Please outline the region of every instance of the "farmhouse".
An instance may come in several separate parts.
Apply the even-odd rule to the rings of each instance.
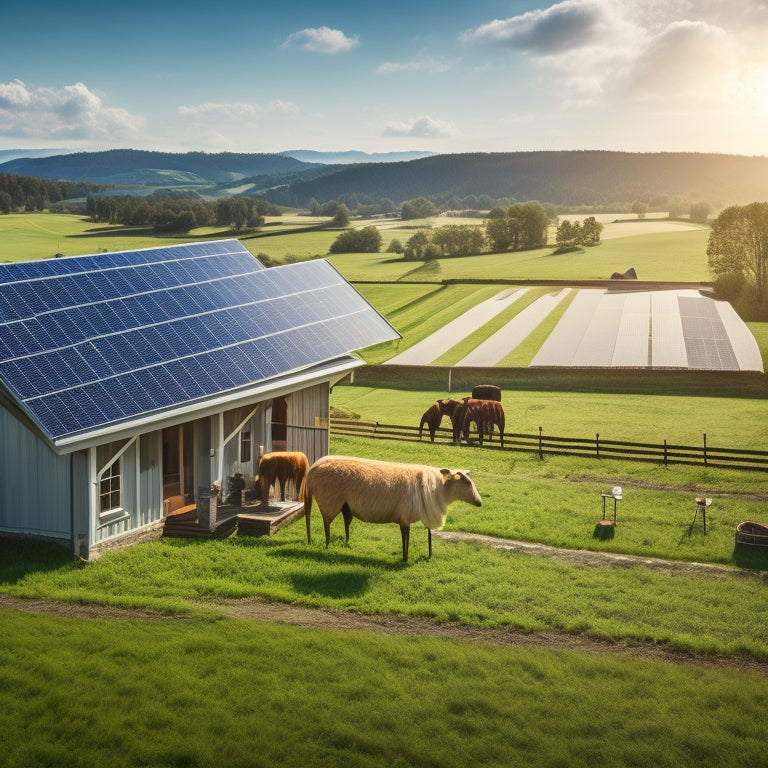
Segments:
[[[193,505],[218,482],[226,495],[231,478],[254,479],[260,454],[274,450],[303,451],[311,462],[328,452],[329,390],[334,383],[363,362],[353,352],[398,337],[397,332],[323,259],[266,269],[236,239],[185,245],[0,265],[0,533],[57,539],[85,559],[107,549],[159,535],[171,502]]]

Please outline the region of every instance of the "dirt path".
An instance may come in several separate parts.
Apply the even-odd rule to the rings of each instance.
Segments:
[[[431,637],[471,643],[482,643],[501,646],[599,653],[660,660],[672,663],[750,671],[768,677],[768,663],[743,657],[709,657],[628,640],[610,641],[558,632],[525,632],[514,627],[476,627],[453,623],[439,623],[427,618],[377,614],[373,615],[271,602],[258,598],[236,600],[220,599],[200,601],[200,605],[218,609],[229,618],[276,623],[310,629],[372,632],[395,636]],[[705,573],[722,578],[755,578],[756,574],[711,564],[671,561],[600,552],[560,549],[543,545],[495,538],[476,534],[441,531],[433,534],[449,541],[474,541],[487,546],[526,552],[537,556],[557,558],[566,562],[623,567],[637,565],[663,570],[685,573]],[[159,612],[26,599],[0,594],[0,608],[42,613],[80,619],[133,619],[162,621],[189,620],[182,616],[168,616]]]

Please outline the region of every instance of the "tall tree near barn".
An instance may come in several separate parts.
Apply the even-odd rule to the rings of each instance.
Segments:
[[[713,222],[707,248],[710,272],[713,276],[718,293],[732,302],[746,319],[768,319],[768,202],[755,202],[745,206],[732,206],[723,210]]]

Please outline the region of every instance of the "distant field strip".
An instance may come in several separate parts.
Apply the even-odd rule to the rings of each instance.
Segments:
[[[520,344],[570,292],[571,288],[565,288],[556,295],[546,295],[541,297],[524,309],[504,326],[485,341],[477,346],[471,353],[456,363],[457,366],[476,367],[494,366]]]
[[[764,371],[759,346],[749,329],[727,302],[719,301],[694,289],[649,291],[581,289],[530,362],[530,367],[559,367],[670,368],[735,371]],[[478,341],[477,346],[456,363],[456,367],[494,367],[539,326],[572,289],[565,288],[556,295],[543,296],[525,307],[499,330]],[[523,289],[513,293],[503,292],[477,306],[388,362],[407,365],[428,365],[495,316],[522,295]]]
[[[477,305],[446,325],[441,329],[386,362],[390,364],[411,365],[428,365],[470,334],[490,320],[513,303],[528,290],[524,288],[511,292],[506,290]]]

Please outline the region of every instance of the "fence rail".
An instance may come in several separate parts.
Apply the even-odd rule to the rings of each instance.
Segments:
[[[697,446],[672,444],[665,440],[659,444],[609,440],[602,439],[598,433],[594,438],[577,438],[546,435],[540,426],[538,434],[504,433],[504,449],[500,447],[499,435],[495,433],[492,440],[484,442],[483,448],[494,450],[506,450],[536,453],[541,459],[545,455],[571,455],[592,458],[606,458],[653,462],[665,465],[676,464],[701,465],[722,468],[763,471],[768,472],[768,451],[748,450],[714,447],[707,444],[707,435],[703,435],[702,444]],[[417,427],[335,418],[331,418],[331,431],[335,434],[365,437],[374,439],[418,442],[420,438]],[[436,432],[435,443],[452,444],[452,430],[440,427]],[[424,430],[424,440],[429,440],[428,430]]]

